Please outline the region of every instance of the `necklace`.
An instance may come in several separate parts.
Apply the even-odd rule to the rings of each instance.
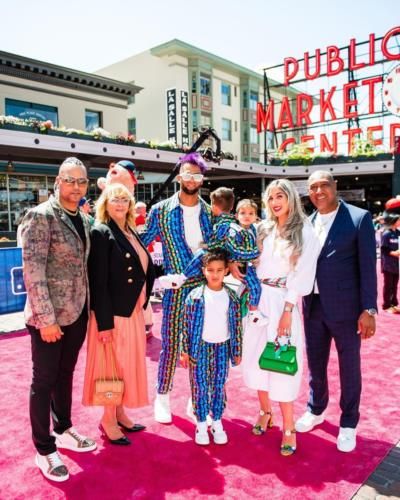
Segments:
[[[68,214],[72,216],[74,216],[78,215],[79,209],[78,207],[75,211],[72,211],[64,207],[61,208]]]

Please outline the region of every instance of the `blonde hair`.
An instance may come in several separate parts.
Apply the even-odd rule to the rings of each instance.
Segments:
[[[236,214],[238,213],[241,208],[245,207],[254,209],[257,216],[258,208],[257,204],[252,200],[250,199],[242,199],[237,203],[236,210]]]
[[[307,217],[303,209],[299,195],[293,183],[286,179],[278,179],[273,181],[268,185],[263,197],[263,201],[265,206],[267,217],[257,228],[257,242],[261,251],[263,241],[273,229],[277,225],[278,219],[271,209],[268,202],[270,196],[273,189],[280,189],[286,196],[288,201],[289,209],[288,218],[281,233],[281,237],[286,240],[292,249],[292,253],[290,259],[290,263],[293,268],[296,265],[297,261],[303,250],[303,241],[302,232],[304,224],[307,223]]]
[[[107,202],[112,198],[116,198],[123,197],[129,199],[129,206],[126,218],[126,223],[128,227],[135,228],[135,200],[133,196],[128,189],[123,185],[118,183],[114,183],[107,186],[106,187],[97,201],[95,205],[96,209],[96,221],[103,223],[108,223],[111,218],[107,210]]]

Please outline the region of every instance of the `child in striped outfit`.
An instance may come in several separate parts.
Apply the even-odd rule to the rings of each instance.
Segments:
[[[228,256],[222,249],[204,253],[202,261],[202,270],[207,282],[192,290],[185,301],[182,342],[180,360],[183,367],[189,368],[193,410],[197,420],[195,439],[196,444],[207,446],[210,442],[206,418],[210,413],[212,417],[211,433],[215,444],[223,445],[229,441],[221,420],[226,403],[225,383],[227,379],[229,367],[229,360],[235,366],[241,363],[242,345],[242,325],[239,299],[235,292],[224,284],[223,280],[228,272]]]
[[[249,320],[261,326],[268,322],[267,318],[258,311],[258,304],[261,293],[261,287],[252,262],[259,256],[259,252],[256,241],[256,232],[253,224],[257,217],[257,205],[249,200],[243,200],[237,205],[241,207],[237,212],[243,222],[249,220],[248,211],[250,215],[250,224],[242,223],[231,213],[235,199],[232,188],[220,187],[211,193],[211,210],[214,218],[213,231],[206,248],[210,251],[217,249],[224,249],[227,253],[230,262],[238,262],[242,267],[244,276],[243,283],[247,291],[250,312]],[[178,289],[187,279],[202,276],[202,259],[206,249],[202,249],[197,251],[193,258],[182,274],[176,274],[164,276],[160,280],[164,287]]]

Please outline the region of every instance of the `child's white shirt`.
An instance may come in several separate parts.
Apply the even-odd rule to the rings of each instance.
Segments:
[[[207,286],[205,286],[204,295],[204,301],[205,309],[204,322],[202,336],[202,340],[209,343],[219,343],[227,341],[229,337],[228,318],[229,300],[228,292],[224,289],[217,291],[212,290]]]

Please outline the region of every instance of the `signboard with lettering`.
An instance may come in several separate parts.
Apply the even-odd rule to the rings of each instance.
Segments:
[[[189,122],[188,115],[189,111],[188,102],[188,91],[181,91],[181,146],[189,146]]]
[[[176,113],[177,115],[176,106],[176,89],[169,89],[166,91],[167,109],[167,132],[168,140],[174,141],[176,144],[177,140],[177,136]]]
[[[384,145],[392,150],[394,146],[394,137],[400,133],[400,121],[396,117],[400,116],[400,42],[400,25],[389,30],[383,37],[378,38],[371,33],[367,41],[358,42],[353,37],[346,46],[339,48],[335,45],[305,53],[303,58],[287,57],[283,63],[263,70],[267,81],[265,88],[267,99],[265,107],[260,101],[257,105],[257,132],[274,132],[279,151],[285,151],[287,146],[298,143],[306,143],[311,151],[317,150],[337,154],[340,146],[343,152],[351,153],[355,138],[363,137],[375,146]],[[272,80],[270,85],[268,80],[270,73],[279,74],[282,84]],[[279,101],[271,95],[271,89],[286,94]]]

